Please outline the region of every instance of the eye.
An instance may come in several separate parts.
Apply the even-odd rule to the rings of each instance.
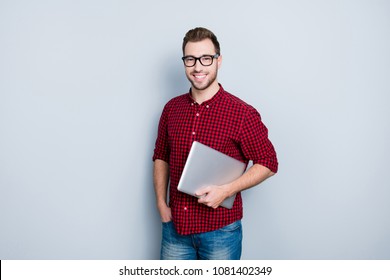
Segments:
[[[211,63],[212,59],[212,57],[210,56],[203,56],[202,58],[201,56],[201,61],[204,63]]]
[[[195,59],[192,57],[186,57],[185,60],[185,62],[190,63],[192,63]]]

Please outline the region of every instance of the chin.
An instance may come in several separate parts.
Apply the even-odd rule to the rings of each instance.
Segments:
[[[196,82],[192,81],[191,82],[191,83],[194,89],[195,88],[197,90],[204,90],[208,88],[209,88],[212,83],[213,82],[207,81],[205,81],[205,82],[201,84],[197,84]]]
[[[194,84],[191,85],[197,90],[201,90],[199,91],[207,89],[210,85],[211,84],[209,84],[202,86],[198,86]]]

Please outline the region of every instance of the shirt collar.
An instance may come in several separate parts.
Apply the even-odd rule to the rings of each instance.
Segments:
[[[224,95],[225,91],[220,83],[219,86],[220,87],[218,91],[211,99],[205,101],[200,105],[210,105],[218,100]],[[192,97],[191,93],[191,89],[190,88],[188,95],[187,93],[188,99],[191,103],[196,103]]]

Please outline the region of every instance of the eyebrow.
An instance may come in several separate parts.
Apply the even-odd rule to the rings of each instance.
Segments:
[[[205,55],[209,56],[213,56],[213,54],[208,54],[210,53],[206,54],[202,54],[201,56],[198,57],[206,56]],[[187,56],[196,57],[198,56],[190,55],[184,55],[184,57],[189,57]]]

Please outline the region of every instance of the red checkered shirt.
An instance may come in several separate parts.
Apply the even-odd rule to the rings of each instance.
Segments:
[[[220,86],[220,91],[209,100],[199,105],[192,98],[190,93],[175,97],[166,104],[161,115],[153,158],[153,160],[160,159],[169,163],[170,179],[169,206],[171,207],[173,222],[178,233],[184,235],[212,231],[225,226],[243,217],[242,200],[240,193],[237,194],[232,210],[221,207],[214,209],[198,203],[198,199],[177,190],[177,186],[193,141],[197,141],[202,143],[241,161],[247,163],[251,160],[255,163],[268,167],[272,172],[277,172],[278,164],[274,148],[268,137],[268,130],[262,122],[260,115],[256,109],[226,91]]]

